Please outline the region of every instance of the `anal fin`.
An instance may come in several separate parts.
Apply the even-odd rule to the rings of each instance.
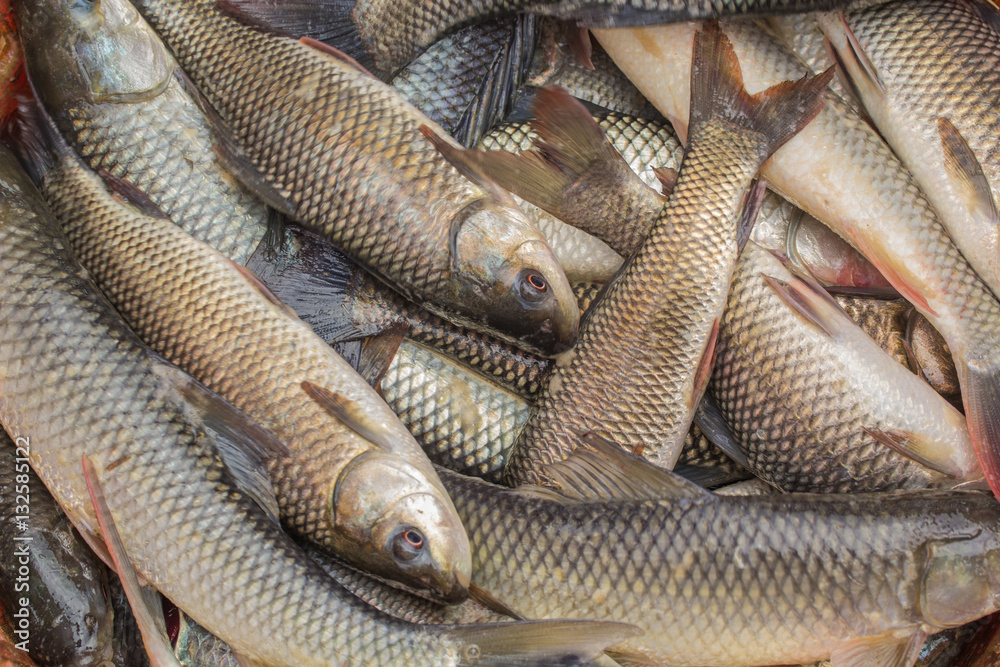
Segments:
[[[83,472],[89,494],[94,507],[102,534],[143,638],[144,645],[153,667],[181,667],[171,649],[157,591],[150,588],[143,588],[131,563],[109,508],[95,466],[86,454],[82,459]]]

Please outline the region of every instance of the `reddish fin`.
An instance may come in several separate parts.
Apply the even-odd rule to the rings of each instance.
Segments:
[[[379,334],[368,338],[362,343],[358,365],[358,373],[373,387],[381,394],[381,381],[395,357],[404,338],[409,329],[409,325],[405,323],[397,323]]]
[[[741,253],[750,237],[765,196],[767,181],[762,177],[757,177],[744,199],[743,207],[737,226],[737,251]]]
[[[82,459],[84,479],[93,504],[101,531],[141,633],[146,651],[153,667],[180,667],[171,649],[157,593],[151,589],[144,590],[130,561],[120,535],[115,525],[95,468],[88,456],[84,455]],[[156,604],[151,604],[154,599]]]
[[[516,203],[508,192],[502,188],[488,175],[481,169],[481,164],[475,157],[476,151],[471,151],[456,145],[439,135],[429,125],[420,125],[420,131],[438,150],[444,158],[464,176],[481,188],[489,193],[495,202],[512,207],[517,207]]]
[[[719,117],[763,136],[762,150],[764,158],[770,155],[812,120],[823,108],[828,85],[833,75],[833,68],[817,76],[807,76],[794,82],[783,82],[751,96],[745,90],[739,63],[731,43],[715,21],[707,21],[695,35],[691,77],[691,104],[689,118],[688,137],[693,136],[698,126]]]
[[[955,468],[952,460],[942,460],[926,449],[915,435],[899,430],[885,431],[863,427],[863,431],[872,438],[901,455],[914,461],[930,469],[950,477],[961,478],[965,476],[964,472]]]
[[[908,637],[879,637],[850,640],[840,645],[832,652],[831,661],[837,667],[911,667],[915,663],[928,633],[918,630]]]
[[[788,282],[761,273],[762,278],[792,310],[823,333],[831,338],[837,335],[837,324],[831,320],[829,312],[818,305],[816,299],[819,295],[801,280],[793,276],[792,280]]]
[[[932,319],[936,318],[938,314],[929,305],[928,301],[905,281],[901,275],[891,266],[887,263],[878,261],[878,254],[870,249],[859,234],[850,234],[853,244],[876,268],[894,288],[898,290],[900,295],[912,304],[920,311]]]
[[[101,168],[96,171],[97,174],[105,184],[108,190],[118,199],[138,210],[149,217],[160,219],[170,219],[167,214],[141,190],[131,183],[113,174],[105,169]]]
[[[669,197],[675,187],[678,176],[678,170],[671,168],[655,168],[652,170],[661,186],[661,192],[664,197]]]
[[[338,392],[334,392],[304,380],[301,385],[306,394],[357,434],[378,446],[388,451],[393,451],[396,446],[391,434],[387,431],[383,425],[371,419],[357,404]]]
[[[701,401],[713,370],[720,323],[717,317],[713,323],[705,350],[702,356],[695,374],[691,393],[688,406],[692,412]]]
[[[304,36],[299,39],[302,44],[332,57],[373,78],[378,78],[351,56],[325,42],[320,41],[310,37]]]
[[[970,436],[979,462],[986,479],[995,496],[1000,497],[1000,368],[990,365],[988,359],[983,367],[977,358],[971,364],[969,359],[956,355],[955,359],[967,421]]]
[[[579,64],[590,71],[595,69],[592,59],[593,47],[591,40],[589,28],[575,26],[566,22],[564,33],[571,51]]]

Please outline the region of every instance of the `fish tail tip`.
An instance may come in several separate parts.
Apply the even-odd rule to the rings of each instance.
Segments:
[[[632,625],[622,623],[584,620],[545,620],[463,626],[453,626],[446,632],[461,641],[462,665],[492,666],[569,665],[587,664],[601,655],[605,649],[641,633],[639,629]]]
[[[692,66],[691,89],[690,129],[715,117],[737,122],[764,137],[764,158],[768,157],[809,123],[824,107],[828,87],[834,73],[833,67],[816,76],[808,75],[796,81],[782,82],[752,96],[746,91],[738,58],[729,39],[715,21],[709,21],[696,33]]]
[[[987,481],[995,496],[1000,497],[1000,367],[992,366],[981,368],[974,364],[969,364],[962,360],[957,363],[969,432],[981,467]]]

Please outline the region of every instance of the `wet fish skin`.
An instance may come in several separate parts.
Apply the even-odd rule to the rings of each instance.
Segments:
[[[104,566],[85,543],[73,532],[71,524],[38,477],[29,466],[30,439],[18,441],[19,450],[0,426],[0,510],[7,524],[0,534],[0,549],[4,555],[0,560],[0,606],[9,616],[27,607],[30,613],[28,637],[16,636],[14,642],[24,642],[32,658],[41,666],[103,667],[112,654],[112,610],[105,598],[103,587],[107,585]],[[19,515],[23,517],[24,528],[19,529],[14,520]]]
[[[764,165],[762,173],[772,188],[829,226],[870,259],[896,289],[922,313],[945,338],[955,358],[969,429],[982,467],[991,488],[1000,489],[1000,428],[994,408],[1000,389],[1000,305],[961,255],[912,177],[869,124],[831,93],[826,106],[809,128]],[[682,131],[686,125],[689,84],[671,71],[690,60],[691,26],[678,25],[625,31],[597,31],[597,37],[622,69],[631,75],[638,86]],[[752,22],[725,22],[723,26],[744,66],[748,91],[800,76],[809,69],[768,32]],[[837,179],[826,178],[829,173],[839,174]]]
[[[21,38],[36,92],[63,133],[94,170],[104,170],[136,186],[179,225],[196,238],[212,245],[239,264],[244,264],[264,235],[268,219],[267,207],[235,181],[213,149],[213,136],[203,113],[176,77],[177,64],[152,30],[125,0],[106,0],[72,7],[57,0],[31,0],[17,4]]]
[[[527,75],[537,39],[537,18],[532,15],[523,15],[470,25],[443,38],[397,73],[389,83],[408,100],[446,130],[463,146],[475,145],[485,133],[510,112],[517,100],[517,90]]]
[[[820,22],[847,74],[853,91],[882,135],[916,179],[949,234],[973,268],[995,295],[1000,295],[1000,214],[996,213],[1000,193],[1000,150],[995,139],[1000,131],[1000,9],[987,0],[966,0],[941,3],[924,1],[908,3],[892,2],[843,14],[822,16]],[[941,124],[945,118],[966,144],[965,150],[952,147]],[[977,184],[971,175],[973,167],[984,181]],[[962,162],[979,162],[975,167]]]
[[[459,0],[441,0],[432,3],[415,1],[397,2],[390,0],[348,0],[341,3],[342,21],[350,20],[352,25],[341,29],[331,42],[365,64],[370,63],[379,71],[394,72],[455,27],[486,18],[518,12],[529,12],[566,19],[575,19],[582,24],[592,26],[620,26],[710,19],[732,15],[765,15],[832,8],[845,2],[836,0],[520,0],[480,0],[472,3]]]
[[[875,492],[952,485],[981,475],[962,415],[905,367],[887,355],[828,298],[825,315],[820,304],[814,314],[819,327],[791,308],[765,277],[792,284],[792,274],[767,252],[749,241],[737,263],[727,305],[721,321],[711,390],[756,475],[785,491],[823,493]],[[955,478],[933,471],[896,452],[867,433],[866,429],[905,438],[907,445],[922,447],[926,458],[947,463]]]
[[[737,228],[745,197],[761,162],[808,120],[816,108],[808,96],[823,80],[799,81],[800,88],[775,90],[773,98],[761,97],[757,120],[737,124],[727,119],[734,108],[758,108],[742,91],[738,66],[723,36],[715,41],[715,27],[708,38],[726,55],[704,53],[691,75],[703,88],[692,106],[700,110],[698,134],[692,134],[674,190],[642,246],[588,314],[577,347],[557,365],[508,463],[504,479],[511,485],[545,482],[544,466],[567,456],[576,444],[576,429],[590,429],[630,450],[642,446],[644,456],[669,469],[675,464],[704,387],[699,371],[723,308],[737,254]],[[801,91],[803,98],[778,108],[785,110],[781,122],[770,118],[763,100],[780,98],[790,90]],[[725,93],[709,90],[710,85],[719,86]]]
[[[293,536],[310,540],[378,574],[448,601],[462,600],[467,593],[469,562],[468,541],[451,503],[431,465],[409,432],[365,381],[304,323],[292,316],[220,254],[165,220],[148,217],[121,205],[75,157],[63,154],[43,178],[42,189],[77,256],[131,327],[159,353],[194,376],[276,436],[292,453],[268,464],[282,522]],[[305,382],[341,396],[355,422],[339,419],[303,389]],[[412,530],[420,534],[418,548],[408,547]],[[376,434],[361,435],[354,423],[366,425]]]
[[[615,648],[614,656],[652,664],[729,666],[795,664],[820,659],[866,635],[888,645],[895,641],[986,615],[999,604],[995,565],[1000,555],[1000,513],[994,499],[968,492],[845,496],[786,494],[748,498],[713,496],[651,500],[559,500],[441,472],[469,531],[473,547],[474,581],[517,612],[537,618],[569,614],[633,619],[646,633]],[[977,591],[967,607],[956,598],[955,615],[946,620],[937,604],[958,590],[969,591]],[[965,544],[970,561],[948,563],[944,551]],[[964,577],[973,570],[985,579],[973,583]],[[921,581],[934,584],[921,590]]]
[[[477,328],[488,328],[543,353],[554,354],[574,345],[579,319],[567,280],[540,233],[514,205],[499,201],[457,172],[419,130],[423,124],[441,136],[443,131],[390,88],[350,63],[304,43],[249,28],[217,10],[216,1],[143,0],[134,4],[170,47],[181,66],[208,97],[254,165],[274,188],[290,200],[295,219],[327,238],[404,295],[443,316]]]
[[[536,653],[588,654],[566,646],[590,647],[589,656],[632,633],[617,626],[583,624],[566,634],[549,624],[502,624],[502,631],[490,626],[413,626],[380,614],[334,583],[275,524],[241,488],[185,395],[193,385],[141,344],[68,251],[68,245],[30,181],[11,153],[0,147],[0,332],[0,418],[13,437],[32,437],[31,465],[79,529],[96,537],[98,526],[78,463],[86,455],[93,463],[132,566],[153,586],[247,658],[278,667],[329,665],[333,655],[362,664],[459,665],[470,649],[496,664],[507,651],[541,646]],[[604,637],[595,644],[588,639],[597,633]],[[556,641],[539,642],[555,633]]]

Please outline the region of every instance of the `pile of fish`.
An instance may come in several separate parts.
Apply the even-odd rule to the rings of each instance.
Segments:
[[[301,0],[18,0],[4,11],[18,31],[0,30],[0,113],[15,107],[0,153],[0,664],[27,666],[584,665],[768,666],[830,661],[833,667],[991,665],[1000,659],[1000,135],[1000,9],[989,0]]]

